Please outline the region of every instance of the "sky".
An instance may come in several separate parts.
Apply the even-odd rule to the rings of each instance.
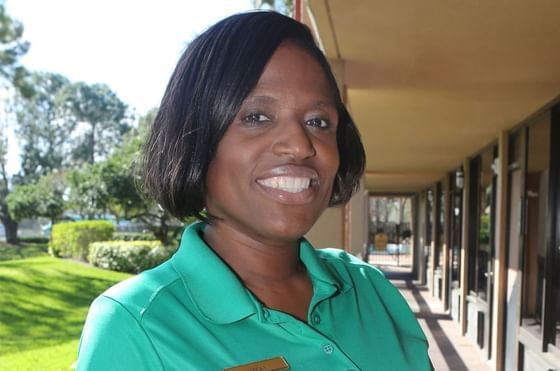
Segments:
[[[189,42],[208,27],[223,17],[253,8],[249,0],[38,0],[4,0],[7,14],[22,22],[25,29],[23,39],[30,42],[30,50],[21,60],[24,66],[33,71],[44,71],[60,73],[73,81],[83,81],[90,84],[105,83],[137,114],[144,114],[151,108],[158,105],[170,76],[181,53]],[[9,133],[8,172],[13,173],[19,169],[17,142]]]

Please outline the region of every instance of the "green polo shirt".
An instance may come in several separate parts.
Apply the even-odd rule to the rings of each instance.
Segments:
[[[304,238],[300,244],[300,257],[309,272],[313,285],[313,294],[306,323],[286,313],[265,307],[239,280],[223,261],[207,246],[201,237],[204,224],[196,223],[185,229],[179,250],[170,260],[159,266],[113,286],[93,302],[81,337],[77,370],[219,370],[281,356],[286,360],[292,370],[431,370],[426,339],[413,314],[400,294],[378,270],[340,250],[332,249],[315,250]]]

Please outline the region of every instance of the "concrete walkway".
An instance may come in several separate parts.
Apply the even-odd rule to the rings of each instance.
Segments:
[[[416,315],[429,341],[429,354],[436,371],[446,370],[461,371],[466,370],[487,371],[491,370],[482,353],[469,339],[460,335],[458,323],[452,320],[451,316],[443,310],[439,301],[431,296],[426,287],[415,284],[406,268],[401,268],[393,266],[378,266],[398,289],[405,298]]]

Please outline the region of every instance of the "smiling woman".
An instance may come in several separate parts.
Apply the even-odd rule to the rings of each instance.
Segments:
[[[147,192],[178,218],[197,216],[202,220],[185,229],[178,252],[166,263],[111,288],[93,302],[80,343],[78,370],[208,370],[245,366],[249,369],[336,370],[342,369],[385,370],[430,370],[426,338],[400,294],[377,270],[340,250],[315,250],[303,237],[327,207],[348,202],[364,170],[364,152],[357,129],[343,104],[329,65],[306,27],[292,19],[273,12],[254,12],[228,17],[198,37],[185,51],[170,81],[144,150],[144,179]]]

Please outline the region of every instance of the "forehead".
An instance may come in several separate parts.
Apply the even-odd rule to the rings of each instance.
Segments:
[[[295,43],[290,41],[283,41],[274,52],[266,64],[264,69],[257,83],[255,90],[280,88],[295,89],[299,89],[312,92],[334,101],[334,93],[332,84],[328,79],[326,72],[320,62],[309,51]]]

